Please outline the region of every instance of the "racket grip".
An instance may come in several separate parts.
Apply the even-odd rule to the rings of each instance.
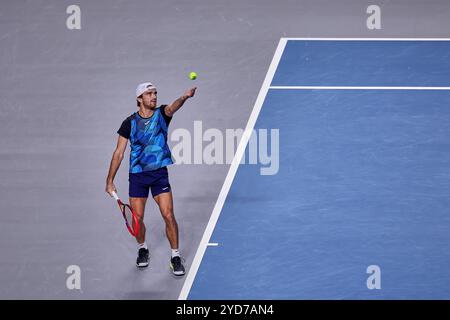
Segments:
[[[119,198],[115,191],[111,191],[113,192],[111,193],[115,200],[119,200]]]

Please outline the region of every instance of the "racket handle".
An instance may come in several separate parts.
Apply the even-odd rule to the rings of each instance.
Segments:
[[[111,193],[115,200],[119,200],[119,198],[115,191],[111,191],[113,192]]]

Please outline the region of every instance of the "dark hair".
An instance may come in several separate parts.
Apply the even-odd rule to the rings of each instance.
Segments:
[[[136,98],[137,106],[138,107],[140,107],[140,103],[137,99],[143,96],[141,94],[140,96]]]

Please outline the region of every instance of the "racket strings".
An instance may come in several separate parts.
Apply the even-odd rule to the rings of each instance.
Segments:
[[[132,230],[136,231],[137,227],[136,222],[134,218],[133,214],[130,207],[128,206],[124,206],[124,212],[125,218],[127,222],[127,223]]]

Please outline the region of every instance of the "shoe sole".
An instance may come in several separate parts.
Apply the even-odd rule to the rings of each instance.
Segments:
[[[141,263],[135,265],[139,268],[144,268],[148,267],[149,263],[148,262],[146,263]]]
[[[169,264],[169,266],[172,272],[172,274],[178,277],[184,276],[185,274],[185,272],[179,271],[179,273],[178,273],[175,271],[174,270],[172,264]]]

